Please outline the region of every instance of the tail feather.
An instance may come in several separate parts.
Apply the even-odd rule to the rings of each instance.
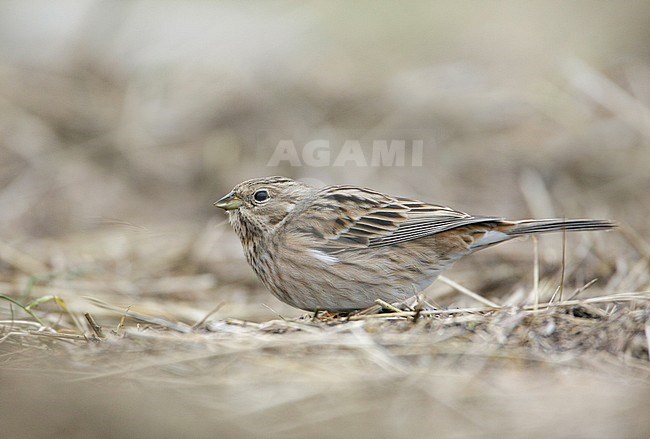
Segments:
[[[563,231],[581,231],[604,230],[612,229],[616,227],[616,223],[608,220],[584,219],[545,219],[541,220],[525,220],[509,222],[504,222],[503,226],[498,229],[507,235],[514,236]]]

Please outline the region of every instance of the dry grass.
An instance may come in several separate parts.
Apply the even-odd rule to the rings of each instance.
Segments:
[[[450,437],[520,435],[641,437],[650,427],[646,414],[650,396],[650,291],[581,297],[586,291],[577,290],[563,301],[551,298],[535,304],[517,292],[499,300],[505,305],[434,308],[417,303],[401,310],[387,304],[346,316],[325,314],[257,321],[229,318],[223,304],[198,319],[189,320],[178,300],[162,300],[164,313],[146,309],[146,299],[134,299],[125,307],[96,298],[70,299],[46,296],[21,306],[6,296],[1,319],[0,346],[4,395],[0,409],[7,416],[3,427],[13,436],[43,436],[55,431],[76,437],[137,435],[170,437],[186,434],[208,437],[218,432],[224,435],[282,437],[357,435],[366,436],[396,436],[437,434]],[[44,409],[27,415],[33,402]],[[183,283],[199,283],[200,278],[188,276]],[[138,286],[121,283],[127,292]]]
[[[328,4],[183,2],[57,2],[49,6],[25,1],[0,3],[0,423],[3,437],[309,437],[647,437],[650,433],[650,316],[650,172],[650,121],[649,8],[646,2],[470,2],[412,2],[407,12],[398,6]],[[588,217],[613,219],[622,226],[614,232],[546,236],[535,242],[510,242],[461,261],[410,308],[387,303],[351,316],[307,316],[280,303],[263,290],[244,260],[238,240],[211,203],[244,178],[277,174],[332,183],[355,184],[456,207],[471,213],[511,217]],[[278,139],[296,140],[329,139],[335,157],[344,140],[424,139],[423,166],[268,166]]]

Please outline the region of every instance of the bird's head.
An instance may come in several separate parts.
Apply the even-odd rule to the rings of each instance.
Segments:
[[[265,235],[274,232],[276,228],[295,207],[313,192],[314,188],[288,178],[276,177],[257,178],[245,181],[235,186],[232,191],[214,203],[214,205],[227,211],[231,223],[240,236],[245,229],[252,233],[260,233]]]

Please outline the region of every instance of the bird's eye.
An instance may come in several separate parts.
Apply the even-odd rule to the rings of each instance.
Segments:
[[[254,193],[254,197],[255,201],[260,202],[266,201],[269,197],[268,191],[266,190],[258,190],[258,191]]]

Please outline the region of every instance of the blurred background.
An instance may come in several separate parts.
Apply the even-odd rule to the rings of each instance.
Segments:
[[[242,326],[239,340],[222,319],[261,321],[304,314],[275,300],[257,281],[225,216],[211,204],[242,180],[260,176],[283,175],[316,184],[352,184],[447,205],[470,213],[519,218],[547,216],[609,218],[622,225],[616,232],[575,234],[567,238],[566,274],[562,269],[562,236],[542,237],[540,244],[543,300],[556,293],[562,272],[570,291],[598,279],[582,296],[650,290],[650,3],[646,1],[469,1],[399,2],[193,1],[7,0],[0,2],[0,293],[24,302],[55,293],[76,313],[91,311],[102,326],[115,328],[125,307],[192,325],[218,305],[214,318],[220,328],[214,338],[162,333],[146,342],[147,331],[83,350],[59,342],[58,357],[39,355],[53,346],[0,343],[5,371],[33,368],[45,382],[0,379],[16,398],[2,398],[0,413],[10,414],[9,432],[17,438],[32,421],[34,401],[47,408],[33,427],[40,438],[58,432],[72,438],[138,432],[154,437],[148,425],[158,426],[157,438],[188,433],[214,438],[215,423],[239,435],[253,417],[275,427],[268,436],[323,432],[331,419],[352,427],[359,418],[369,428],[391,410],[390,425],[357,431],[397,436],[415,425],[450,436],[487,433],[525,432],[527,437],[567,436],[566,425],[580,426],[585,437],[639,437],[647,429],[648,385],[584,371],[554,374],[545,357],[535,364],[549,375],[509,373],[484,376],[483,362],[462,361],[470,374],[460,374],[454,355],[393,358],[383,350],[409,348],[401,339],[370,350],[371,326],[314,351],[308,348],[323,338],[322,333],[299,332],[299,344]],[[460,262],[447,276],[502,304],[530,303],[534,255],[530,241],[501,245]],[[58,384],[65,360],[77,381],[89,373],[112,375],[99,390],[128,388],[134,399],[112,392],[112,399],[98,400],[95,386]],[[426,295],[444,307],[477,305],[438,281]],[[59,308],[50,303],[39,306],[45,323],[64,326]],[[247,351],[249,344],[281,347],[286,355]],[[395,158],[377,159],[381,145],[394,145]],[[116,307],[111,313],[87,300],[87,295]],[[13,319],[18,310],[2,303],[2,318]],[[197,352],[215,356],[186,364]],[[98,425],[95,416],[115,422]],[[563,418],[549,407],[562,407]]]
[[[440,203],[473,213],[517,218],[551,216],[612,218],[631,230],[622,248],[620,235],[571,239],[601,240],[601,248],[616,248],[619,260],[645,252],[650,231],[646,210],[650,203],[650,6],[649,2],[467,1],[410,2],[407,6],[389,2],[343,2],[75,1],[5,1],[0,4],[0,237],[5,253],[27,253],[31,258],[0,257],[0,273],[11,278],[46,271],[105,281],[107,275],[133,281],[129,287],[112,289],[130,294],[173,292],[190,300],[207,291],[206,301],[247,302],[254,292],[288,312],[262,289],[244,263],[239,243],[212,202],[243,180],[264,175],[283,175],[319,184],[353,184]],[[478,255],[468,269],[499,258],[532,261],[531,246],[512,245]],[[402,141],[405,159],[372,164],[377,142]],[[198,275],[197,284],[152,285],[151,278]],[[553,237],[541,250],[544,261],[557,264],[561,247]],[[608,276],[615,261],[589,270],[583,277]],[[307,144],[321,141],[317,154],[330,154],[315,167]],[[472,286],[490,288],[484,271]],[[349,160],[347,141],[354,142],[353,158]]]

